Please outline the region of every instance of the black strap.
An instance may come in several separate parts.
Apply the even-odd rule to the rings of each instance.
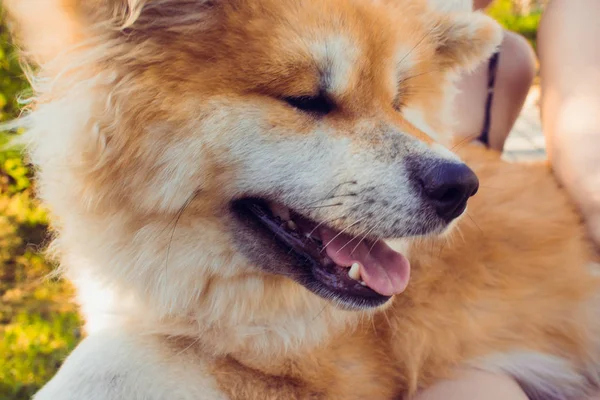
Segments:
[[[490,59],[488,69],[488,84],[487,88],[488,90],[486,103],[485,108],[485,117],[483,129],[481,134],[479,140],[487,146],[489,146],[489,133],[491,125],[491,114],[493,102],[494,89],[497,73],[500,52],[495,52]]]

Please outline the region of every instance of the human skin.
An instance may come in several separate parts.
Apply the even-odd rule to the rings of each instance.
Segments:
[[[554,0],[548,6],[540,26],[538,42],[541,67],[542,98],[541,104],[542,120],[551,162],[557,177],[569,192],[583,214],[588,225],[591,238],[600,246],[600,82],[600,48],[596,39],[600,36],[600,25],[598,21],[600,14],[600,2],[593,0],[570,1],[566,0]]]
[[[491,120],[489,132],[489,148],[502,152],[505,141],[518,117],[521,111],[536,73],[536,61],[534,52],[527,40],[520,35],[509,31],[504,31],[504,38],[499,50],[500,54],[494,90],[493,101],[491,105]],[[478,139],[484,127],[485,110],[488,93],[488,63],[484,63],[473,72],[464,76],[458,85],[460,92],[456,99],[455,108],[457,115],[457,123],[455,127],[455,134],[459,142]],[[474,1],[474,10],[486,8],[492,1]]]

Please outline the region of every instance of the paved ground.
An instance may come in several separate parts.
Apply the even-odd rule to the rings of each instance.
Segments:
[[[545,142],[542,130],[538,105],[539,99],[539,87],[536,86],[531,89],[522,112],[506,142],[504,158],[509,161],[531,161],[544,160],[546,156],[545,149]]]

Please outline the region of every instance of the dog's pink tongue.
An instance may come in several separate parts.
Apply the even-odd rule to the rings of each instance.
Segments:
[[[322,228],[320,232],[322,241],[326,246],[326,254],[339,266],[349,266],[358,262],[361,266],[360,273],[362,279],[367,286],[376,292],[384,296],[390,296],[403,292],[407,287],[410,276],[410,263],[403,255],[393,250],[382,241],[378,241],[374,246],[363,241],[359,243],[361,237],[355,238],[348,235],[338,233],[327,228]]]

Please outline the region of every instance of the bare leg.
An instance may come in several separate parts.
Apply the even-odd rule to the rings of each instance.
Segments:
[[[489,142],[490,148],[500,151],[503,149],[505,141],[520,113],[535,75],[535,55],[529,43],[520,35],[506,31],[504,40],[500,48],[500,56],[491,111],[491,125],[489,135]],[[460,93],[457,98],[456,107],[458,118],[458,123],[455,131],[458,142],[467,138],[478,139],[481,134],[484,124],[486,99],[488,91],[488,65],[484,64],[471,74],[466,76],[459,84]]]
[[[466,371],[454,380],[449,380],[441,382],[415,396],[412,400],[522,400],[528,400],[528,398],[515,381],[506,376],[477,371]],[[600,400],[600,393],[588,399],[580,399],[583,400]]]
[[[516,382],[507,377],[478,371],[467,371],[457,379],[444,381],[437,384],[416,396],[414,400],[477,400],[481,399],[490,400],[527,400],[527,398]]]
[[[568,190],[583,213],[590,229],[591,236],[600,246],[600,47],[597,42],[600,35],[600,2],[596,0],[554,0],[549,5],[544,15],[539,33],[539,51],[542,70],[542,120],[552,164],[558,177]]]

